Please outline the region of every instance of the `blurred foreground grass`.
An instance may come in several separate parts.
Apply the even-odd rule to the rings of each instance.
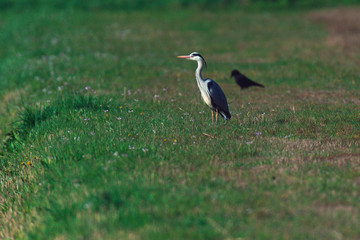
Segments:
[[[4,139],[0,155],[1,173],[1,238],[32,239],[345,239],[359,239],[359,136],[359,53],[346,53],[326,44],[327,33],[324,28],[311,22],[305,13],[265,13],[186,11],[147,13],[86,12],[76,11],[50,12],[40,10],[15,16],[10,12],[1,16],[0,61],[0,137]],[[201,101],[194,77],[195,63],[177,60],[175,55],[186,54],[198,50],[206,59],[209,67],[204,76],[213,78],[221,85],[228,97],[233,118],[212,127],[210,111]],[[266,88],[241,91],[229,77],[233,68],[238,68],[254,80],[264,84]]]

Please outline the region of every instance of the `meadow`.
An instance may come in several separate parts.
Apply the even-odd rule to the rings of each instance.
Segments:
[[[22,12],[6,11],[0,15],[0,137],[2,141],[0,149],[0,209],[0,239],[333,239],[358,239],[360,235],[360,167],[359,137],[360,133],[360,58],[359,39],[355,37],[360,31],[356,24],[359,8],[335,10],[277,11],[209,10],[187,9],[179,11],[88,11],[72,9],[57,11],[40,8]],[[201,100],[194,76],[195,62],[177,59],[176,55],[184,55],[194,51],[201,53],[209,66],[202,74],[217,81],[227,95],[232,120],[211,125],[211,111]],[[242,91],[229,76],[233,69],[238,69],[252,79],[265,85],[265,89],[255,88]]]

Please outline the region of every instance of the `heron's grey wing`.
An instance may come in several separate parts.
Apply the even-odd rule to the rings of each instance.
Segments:
[[[212,103],[212,105],[216,108],[218,108],[223,111],[227,113],[229,110],[227,101],[226,97],[224,93],[218,84],[214,81],[210,79],[208,79],[209,81],[208,83],[208,87]]]

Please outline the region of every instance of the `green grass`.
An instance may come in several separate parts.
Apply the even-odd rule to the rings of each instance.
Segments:
[[[18,15],[8,11],[0,17],[0,99],[0,136],[3,140],[0,155],[1,198],[0,238],[19,239],[356,239],[360,237],[359,192],[359,128],[359,69],[354,55],[338,54],[337,48],[326,46],[326,30],[307,19],[307,13],[248,13],[236,11],[201,12],[189,10],[173,12],[136,12],[132,13],[63,11],[58,12],[32,11]],[[211,112],[201,100],[194,77],[195,63],[177,59],[176,55],[187,54],[193,51],[201,52],[209,64],[204,76],[215,79],[227,95],[233,117],[230,121],[211,125]],[[241,91],[229,77],[233,68],[238,68],[254,80],[263,83],[267,88]]]

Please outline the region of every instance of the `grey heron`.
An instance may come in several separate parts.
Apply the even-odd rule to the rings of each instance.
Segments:
[[[261,84],[255,82],[251,80],[237,70],[233,70],[231,74],[231,77],[234,77],[236,82],[241,88],[241,89],[245,89],[252,86],[258,86],[263,88],[265,87]]]
[[[207,105],[211,108],[212,112],[212,123],[214,123],[214,111],[216,114],[216,123],[219,114],[226,120],[230,119],[231,115],[229,111],[227,100],[225,94],[217,83],[211,79],[203,79],[202,74],[201,75],[204,65],[206,66],[206,61],[198,52],[194,52],[189,55],[183,56],[179,56],[177,57],[189,60],[197,61],[198,66],[195,72],[196,81],[200,91],[202,98]]]

